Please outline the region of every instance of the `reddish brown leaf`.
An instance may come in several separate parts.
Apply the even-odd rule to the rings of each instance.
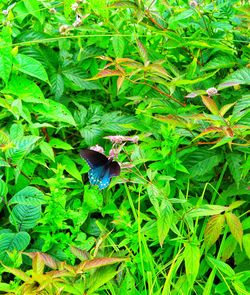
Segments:
[[[86,80],[96,80],[102,78],[113,76],[119,76],[121,75],[120,71],[116,70],[115,70],[106,69],[102,70],[95,76],[89,79]]]
[[[234,135],[234,134],[233,130],[229,127],[227,128],[226,129],[225,127],[224,132],[226,136],[233,137]]]
[[[90,254],[86,251],[73,246],[71,246],[70,249],[71,252],[78,258],[82,261],[87,260],[90,258],[89,255]]]
[[[118,90],[118,93],[121,88],[125,79],[125,77],[124,76],[120,76],[119,78],[118,76],[117,83],[117,92]]]
[[[57,268],[57,264],[55,260],[49,255],[45,253],[39,252],[24,252],[22,253],[26,255],[27,256],[28,256],[32,259],[34,259],[38,253],[41,260],[42,258],[42,260],[45,264],[47,266],[53,269]]]
[[[117,258],[108,257],[104,258],[97,258],[90,260],[82,262],[78,265],[77,269],[77,273],[84,271],[86,271],[95,268],[104,266],[109,265],[116,263],[122,262],[128,259],[126,258]]]
[[[210,218],[206,226],[204,234],[204,242],[207,250],[217,241],[222,231],[223,225],[224,225],[225,217],[224,215],[218,214],[220,215],[215,215]]]
[[[232,234],[236,240],[239,244],[242,249],[242,244],[243,230],[242,225],[238,217],[234,214],[230,212],[228,212],[224,215],[226,216],[226,221],[229,227]]]
[[[137,39],[137,44],[139,51],[139,53],[144,63],[144,64],[148,62],[148,55],[146,49],[142,43],[138,40]]]

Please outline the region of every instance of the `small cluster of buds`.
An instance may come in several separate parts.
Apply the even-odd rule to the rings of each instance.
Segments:
[[[130,137],[128,136],[117,135],[113,136],[107,136],[103,138],[108,139],[113,143],[115,144],[119,144],[125,142],[132,142],[136,144],[138,143],[139,137],[137,136]]]
[[[208,89],[207,88],[206,93],[210,96],[217,95],[218,94],[218,90],[216,88],[212,87]]]

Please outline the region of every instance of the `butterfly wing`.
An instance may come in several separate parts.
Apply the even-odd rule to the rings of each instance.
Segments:
[[[120,174],[120,169],[121,171],[120,165],[117,163],[119,162],[113,161],[110,163],[109,162],[109,167],[110,173],[109,171],[110,177],[117,176]]]
[[[116,161],[112,161],[112,159],[109,159],[104,155],[98,152],[92,150],[86,149],[80,151],[80,153],[81,157],[85,159],[90,167],[91,168],[88,174],[89,180],[92,185],[98,185],[99,189],[103,189],[107,187],[110,183],[111,178],[120,174],[120,166]]]
[[[104,155],[98,152],[88,149],[84,149],[80,151],[80,156],[85,159],[88,164],[92,169],[101,166],[106,165],[108,162],[108,158]]]

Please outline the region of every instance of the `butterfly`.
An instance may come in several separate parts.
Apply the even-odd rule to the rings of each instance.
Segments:
[[[93,150],[88,149],[84,149],[80,151],[80,156],[84,159],[85,159],[87,163],[90,167],[91,168],[89,172],[88,173],[89,180],[92,185],[98,185],[99,189],[103,189],[107,187],[110,183],[111,178],[114,176],[118,176],[120,173],[120,166],[117,161],[113,161],[113,158],[108,158],[104,155],[103,154]]]

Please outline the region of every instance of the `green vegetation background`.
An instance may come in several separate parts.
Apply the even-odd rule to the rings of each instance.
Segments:
[[[249,184],[250,62],[249,27],[250,11],[248,1],[139,1],[90,0],[84,1],[19,0],[15,1],[2,0],[0,4],[0,175],[0,274],[0,294],[132,294],[250,294],[250,247]],[[122,175],[113,178],[108,189],[102,190],[90,185],[87,176],[88,166],[79,155],[80,149],[98,145],[105,149],[106,155],[113,148],[122,167]],[[122,135],[111,142],[106,136]]]

